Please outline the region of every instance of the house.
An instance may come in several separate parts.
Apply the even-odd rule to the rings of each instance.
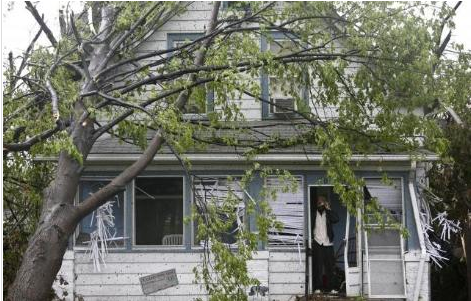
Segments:
[[[353,155],[352,162],[358,163],[355,174],[365,179],[368,193],[390,212],[393,217],[409,231],[406,238],[394,227],[373,231],[377,224],[364,224],[361,209],[356,216],[349,214],[335,193],[327,178],[320,151],[313,146],[281,148],[256,157],[257,162],[290,171],[298,184],[296,191],[278,191],[277,199],[270,202],[274,213],[284,226],[283,231],[271,231],[268,244],[259,244],[259,250],[248,264],[250,272],[268,289],[264,296],[252,296],[261,300],[286,301],[305,294],[306,286],[312,292],[312,262],[305,250],[311,245],[313,203],[318,195],[327,196],[341,221],[334,226],[336,258],[339,275],[346,280],[341,285],[347,296],[363,296],[382,299],[430,300],[430,263],[426,253],[420,215],[420,203],[417,197],[418,182],[424,181],[424,162],[436,159],[432,154],[424,154],[421,162],[406,154],[378,153],[368,156]],[[88,251],[88,243],[94,227],[91,215],[82,221],[65,255],[55,288],[59,295],[66,299],[103,300],[190,300],[205,296],[205,291],[194,282],[193,268],[201,262],[202,247],[195,237],[195,224],[184,222],[198,193],[204,193],[208,190],[222,197],[229,188],[245,201],[257,197],[263,187],[277,190],[283,185],[278,177],[256,177],[245,190],[236,183],[249,164],[233,147],[213,147],[203,150],[194,150],[185,154],[192,163],[191,180],[172,151],[166,146],[157,154],[149,167],[117,196],[112,204],[116,235],[109,248],[104,265],[97,271]],[[96,143],[87,159],[77,196],[79,202],[98,189],[137,158],[141,152],[135,145],[120,142],[114,137],[104,135]],[[170,47],[202,35],[211,7],[205,2],[195,2],[187,12],[171,20],[141,46],[142,50],[158,47]],[[275,133],[282,137],[290,137],[310,126],[301,120],[284,120],[278,108],[246,96],[243,100],[242,112],[250,123],[262,136]],[[179,284],[145,296],[139,278],[157,273],[175,268]],[[261,77],[263,95],[281,94],[276,101],[283,107],[295,106],[277,90],[276,78]],[[246,216],[242,204],[237,210],[247,227],[256,232],[254,216]],[[188,114],[205,114],[197,107],[188,107]],[[385,171],[393,184],[387,186],[381,180]],[[275,46],[261,40],[261,48],[274,50]],[[325,113],[324,119],[335,115],[335,110]],[[275,39],[283,39],[278,33],[274,33]]]

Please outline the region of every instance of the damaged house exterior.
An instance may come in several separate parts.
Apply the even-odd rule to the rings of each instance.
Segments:
[[[348,159],[357,177],[364,180],[365,205],[373,197],[397,224],[384,227],[367,218],[359,206],[354,215],[344,206],[329,178],[322,151],[318,146],[307,142],[270,148],[267,152],[254,154],[249,160],[244,154],[249,147],[212,144],[203,149],[195,147],[180,156],[168,145],[164,145],[148,166],[103,208],[91,214],[80,222],[65,254],[54,288],[57,294],[67,300],[192,300],[199,298],[205,300],[207,293],[202,285],[196,283],[193,269],[201,264],[205,242],[197,238],[197,223],[191,220],[194,204],[210,198],[223,201],[230,193],[241,201],[233,207],[238,221],[222,238],[226,244],[233,244],[240,226],[257,233],[257,213],[247,213],[246,207],[249,202],[256,202],[264,194],[273,215],[283,224],[280,229],[270,229],[267,243],[259,242],[257,252],[248,263],[249,274],[261,281],[259,287],[247,287],[248,300],[287,301],[313,291],[313,262],[311,253],[313,238],[313,218],[317,196],[325,196],[339,217],[339,222],[333,225],[334,239],[336,288],[347,296],[362,296],[381,299],[430,300],[430,260],[426,248],[422,213],[427,209],[420,196],[420,186],[428,184],[425,175],[427,163],[438,158],[433,153],[425,151],[413,156],[409,153],[378,150],[366,155],[354,152]],[[314,112],[322,122],[338,118],[336,106],[324,106],[316,102],[310,87],[300,87],[301,102],[287,93],[280,78],[262,72],[253,81],[260,85],[262,98],[271,100],[266,102],[246,94],[233,98],[245,120],[232,122],[251,129],[245,132],[235,130],[232,126],[213,132],[201,130],[196,134],[201,140],[223,137],[254,144],[275,138],[283,141],[309,134],[312,124],[297,113],[302,109]],[[99,137],[86,159],[75,201],[77,205],[105,185],[139,157],[142,151],[138,146],[107,133]],[[196,2],[189,5],[186,11],[170,19],[139,46],[140,53],[182,46],[203,36],[213,7],[210,2]],[[221,91],[207,91],[205,105],[190,102],[183,117],[187,122],[204,125],[211,122],[209,114],[224,108],[215,99]],[[291,33],[272,30],[270,39],[258,35],[261,51],[279,53],[293,48],[297,38]],[[97,216],[105,217],[107,209],[114,218],[110,232],[106,233],[107,249],[104,259],[98,258],[93,248],[100,249],[93,236],[97,228]],[[244,173],[255,165],[276,170],[287,170],[296,184],[294,189],[286,190],[283,178],[278,175],[263,175],[257,172],[245,186],[241,183]],[[175,282],[145,294],[141,278],[174,269],[177,278]],[[191,162],[191,169],[184,168],[181,160]],[[223,3],[221,10],[230,10],[231,3]],[[148,129],[147,137],[151,137],[154,130]],[[272,198],[266,191],[277,191]],[[419,107],[415,114],[425,114]]]

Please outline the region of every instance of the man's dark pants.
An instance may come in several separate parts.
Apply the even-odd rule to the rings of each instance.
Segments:
[[[331,291],[334,285],[333,272],[335,262],[334,259],[334,251],[333,246],[326,246],[320,245],[313,239],[313,243],[312,256],[313,264],[314,290],[322,290]],[[323,270],[326,277],[326,285],[324,289],[323,282]]]

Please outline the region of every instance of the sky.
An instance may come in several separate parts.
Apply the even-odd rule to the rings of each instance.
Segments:
[[[26,9],[23,1],[2,1],[2,57],[5,58],[9,51],[13,51],[15,56],[20,54],[27,46],[39,29],[39,26]],[[464,44],[466,49],[471,50],[471,1],[464,1],[459,8],[455,18],[456,28],[452,34],[452,41],[458,42]],[[43,1],[36,1],[38,12],[45,14],[45,21],[57,36],[59,31],[58,18],[58,11],[61,7],[65,9],[68,4],[73,8],[80,8],[83,2],[75,1]],[[50,45],[46,37],[43,33],[40,38],[39,43],[45,45]],[[454,5],[457,1],[451,1],[449,5]]]

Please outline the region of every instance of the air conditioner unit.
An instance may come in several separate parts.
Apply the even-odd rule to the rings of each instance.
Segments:
[[[293,110],[296,110],[296,103],[294,98],[288,98],[284,97],[286,98],[272,98],[271,113],[276,114],[284,114],[282,115],[289,114],[294,114]]]

